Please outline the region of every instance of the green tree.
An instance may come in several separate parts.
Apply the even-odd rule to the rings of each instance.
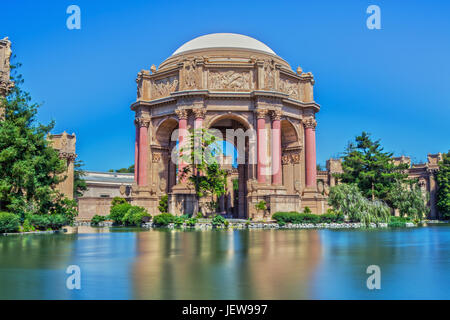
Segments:
[[[132,165],[131,166],[127,168],[123,168],[114,170],[115,169],[110,169],[109,172],[124,173],[134,173],[135,164],[134,166],[134,164]]]
[[[384,152],[379,140],[372,141],[368,133],[362,132],[361,136],[355,137],[355,142],[351,142],[345,150],[342,163],[343,169],[343,173],[335,175],[339,180],[344,183],[356,184],[365,197],[373,200],[380,199],[390,203],[388,196],[389,193],[397,181],[404,181],[407,177],[405,171],[409,166],[405,164],[396,165],[392,159],[393,154],[389,152]]]
[[[398,209],[401,216],[406,216],[411,218],[415,220],[420,220],[427,216],[429,211],[427,204],[429,198],[427,194],[423,194],[420,187],[416,181],[411,180],[405,183],[397,182],[391,190],[388,196],[394,208]]]
[[[23,83],[22,77],[17,74],[17,66],[12,66],[12,74],[11,78],[15,83],[15,87],[9,92],[5,98],[1,98],[0,107],[4,108],[4,118],[0,123],[0,211],[5,210],[21,215],[22,221],[27,213],[48,214],[65,208],[67,204],[72,207],[73,203],[63,203],[64,197],[55,190],[56,185],[64,179],[61,174],[65,171],[66,164],[60,159],[57,151],[53,149],[47,137],[54,126],[54,122],[44,125],[37,122],[36,117],[39,105],[31,102],[31,96],[20,88]]]
[[[377,200],[372,201],[363,196],[356,184],[340,184],[330,188],[328,203],[337,211],[343,214],[351,221],[359,221],[364,224],[367,225],[372,222],[387,222],[391,214],[391,210],[383,201]]]
[[[437,208],[442,218],[446,219],[450,219],[450,150],[448,153],[443,155],[443,160],[439,164],[439,169],[436,174],[436,179],[438,187],[437,196],[436,202]]]
[[[187,150],[181,150],[185,162],[189,163],[180,174],[181,179],[188,177],[189,181],[194,185],[197,203],[200,204],[200,198],[208,196],[212,196],[212,201],[209,206],[213,208],[217,206],[217,198],[226,193],[226,180],[228,174],[226,170],[221,169],[220,165],[217,160],[216,154],[220,149],[217,143],[217,138],[207,130],[204,129],[190,130],[190,144]]]
[[[75,160],[74,165],[74,188],[73,192],[74,194],[74,198],[82,197],[83,193],[83,192],[87,190],[87,186],[85,180],[82,178],[86,175],[85,172],[81,169],[84,165],[84,162],[80,160]]]

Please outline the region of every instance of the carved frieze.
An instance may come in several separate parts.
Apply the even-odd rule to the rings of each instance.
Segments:
[[[289,97],[298,100],[300,100],[299,91],[299,87],[297,79],[293,79],[285,77],[280,77],[279,86],[279,91],[280,91],[289,95]]]
[[[230,70],[226,71],[209,71],[208,85],[209,89],[227,90],[240,91],[246,91],[251,89],[250,80],[250,73],[247,71],[241,71]]]
[[[179,81],[178,76],[169,76],[171,77],[155,80],[153,83],[152,94],[152,98],[155,99],[168,96],[173,92],[177,91],[179,87]]]

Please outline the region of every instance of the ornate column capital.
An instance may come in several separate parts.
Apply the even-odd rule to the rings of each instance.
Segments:
[[[175,113],[179,119],[180,120],[187,120],[188,116],[188,110],[186,109],[177,109],[176,108]]]
[[[150,119],[146,118],[145,118],[139,117],[141,118],[135,118],[135,122],[136,126],[141,127],[147,127],[147,129],[150,123]]]
[[[262,109],[259,108],[255,109],[255,111],[257,119],[265,119],[266,115],[267,115],[268,111],[267,109]]]
[[[271,113],[271,117],[273,121],[279,120],[277,121],[280,121],[281,120],[282,112],[283,111],[276,109],[278,110],[273,110]]]
[[[193,108],[192,111],[194,113],[195,119],[204,119],[206,114],[206,109],[204,108]]]
[[[317,125],[317,121],[313,118],[312,117],[310,118],[303,119],[303,124],[305,128],[310,128],[315,129]]]

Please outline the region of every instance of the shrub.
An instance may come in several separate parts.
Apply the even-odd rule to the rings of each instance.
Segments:
[[[172,214],[168,213],[163,213],[159,215],[156,215],[153,219],[154,224],[158,226],[166,226],[171,223],[173,223],[175,218]]]
[[[183,224],[185,220],[183,217],[184,216],[178,216],[174,218],[174,221],[175,227],[180,228]]]
[[[320,221],[323,223],[339,223],[344,221],[344,215],[338,212],[334,212],[333,210],[329,209],[326,214],[320,215]]]
[[[120,204],[124,204],[128,203],[125,198],[119,197],[115,197],[112,199],[111,206],[115,206]]]
[[[211,224],[212,222],[213,227],[216,227],[224,225],[228,222],[223,216],[219,215],[215,215],[212,219]]]
[[[306,213],[290,212],[277,212],[271,217],[275,220],[281,225],[283,225],[287,223],[299,224],[304,223],[313,223],[315,224],[320,222],[320,216],[315,214]]]
[[[111,207],[110,212],[110,219],[112,220],[114,224],[118,224],[119,225],[123,223],[123,219],[125,215],[132,206],[128,203],[122,203]]]
[[[46,230],[50,229],[55,230],[59,230],[62,226],[66,225],[70,222],[68,218],[65,216],[61,214],[46,215],[42,215],[34,214],[29,217],[29,223],[37,229],[40,230]]]
[[[19,216],[12,213],[4,212],[0,212],[0,233],[16,232],[19,230],[20,224],[20,220]]]
[[[194,227],[197,223],[197,219],[192,217],[192,218],[187,219],[186,222],[186,226],[190,227]]]
[[[107,217],[105,216],[98,215],[94,215],[91,220],[91,225],[93,225],[98,226],[99,224],[100,223],[105,221]]]
[[[49,227],[53,230],[58,230],[62,228],[65,225],[69,224],[69,220],[66,216],[59,214],[48,215]]]
[[[388,226],[393,228],[406,227],[406,223],[408,222],[412,222],[411,218],[409,217],[391,216],[389,220]]]
[[[167,213],[168,211],[168,195],[164,195],[161,197],[161,201],[160,199],[158,209],[161,213]]]
[[[125,214],[122,219],[122,223],[125,225],[130,226],[141,226],[141,225],[145,216],[146,217],[152,218],[151,217],[145,209],[141,207],[137,206],[131,206],[127,212]]]
[[[22,231],[25,232],[30,232],[35,231],[35,227],[31,224],[28,218],[26,219],[25,219],[22,227]]]
[[[310,208],[307,206],[305,206],[303,213],[306,214],[311,214],[312,213]]]
[[[40,230],[47,230],[50,226],[50,221],[47,215],[43,215],[33,214],[35,215],[31,215],[29,218],[30,223],[37,229]]]
[[[259,210],[263,210],[263,211],[267,210],[267,206],[266,201],[262,200],[258,202],[255,206],[256,209]]]

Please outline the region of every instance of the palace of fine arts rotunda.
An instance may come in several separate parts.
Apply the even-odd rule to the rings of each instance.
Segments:
[[[186,179],[180,178],[178,173],[186,164],[179,160],[172,161],[172,149],[187,138],[192,129],[212,129],[221,133],[226,141],[240,151],[238,164],[224,157],[221,164],[229,170],[227,193],[219,199],[218,212],[237,218],[265,218],[278,211],[298,211],[307,206],[315,213],[323,213],[326,209],[326,198],[317,183],[315,130],[317,124],[315,116],[321,107],[314,101],[313,87],[315,81],[311,72],[304,73],[299,66],[294,73],[288,63],[262,42],[247,36],[228,33],[202,35],[184,44],[157,67],[153,65],[150,69],[139,72],[137,79],[137,101],[130,107],[135,113],[136,136],[135,171],[131,199],[134,204],[143,206],[151,212],[156,212],[160,198],[168,194],[169,212],[176,214],[189,214],[195,211],[195,190]],[[229,129],[246,134],[244,147],[238,148],[237,135],[225,134]],[[265,213],[256,210],[255,205],[262,200],[266,201],[267,209]],[[254,153],[256,160],[251,162]],[[173,138],[174,131],[178,136]]]
[[[102,172],[88,172],[84,179],[89,189],[78,199],[79,214],[77,220],[90,220],[95,214],[108,216],[113,197],[121,197],[134,204],[146,208],[152,216],[159,213],[158,207],[163,196],[168,196],[168,212],[176,215],[191,214],[201,211],[203,215],[220,214],[230,218],[269,220],[275,212],[303,211],[307,206],[313,213],[322,214],[327,212],[329,189],[337,184],[336,173],[342,173],[341,159],[328,159],[325,170],[318,169],[316,163],[316,114],[321,109],[314,99],[314,76],[298,67],[293,71],[290,65],[265,44],[248,36],[226,33],[218,33],[201,36],[185,43],[157,67],[153,64],[149,70],[141,70],[137,76],[137,100],[130,106],[135,115],[135,158],[134,173]],[[201,197],[198,201],[192,181],[179,173],[191,167],[179,153],[190,154],[185,147],[192,137],[191,133],[207,130],[216,136],[223,149],[215,156],[222,169],[227,170],[226,193],[218,198]],[[394,157],[393,162],[407,164],[408,178],[417,180],[423,192],[429,194],[430,219],[440,218],[436,206],[437,185],[435,177],[443,154],[428,154],[426,163],[413,164],[408,156]],[[265,208],[261,210],[260,203],[265,203]]]

